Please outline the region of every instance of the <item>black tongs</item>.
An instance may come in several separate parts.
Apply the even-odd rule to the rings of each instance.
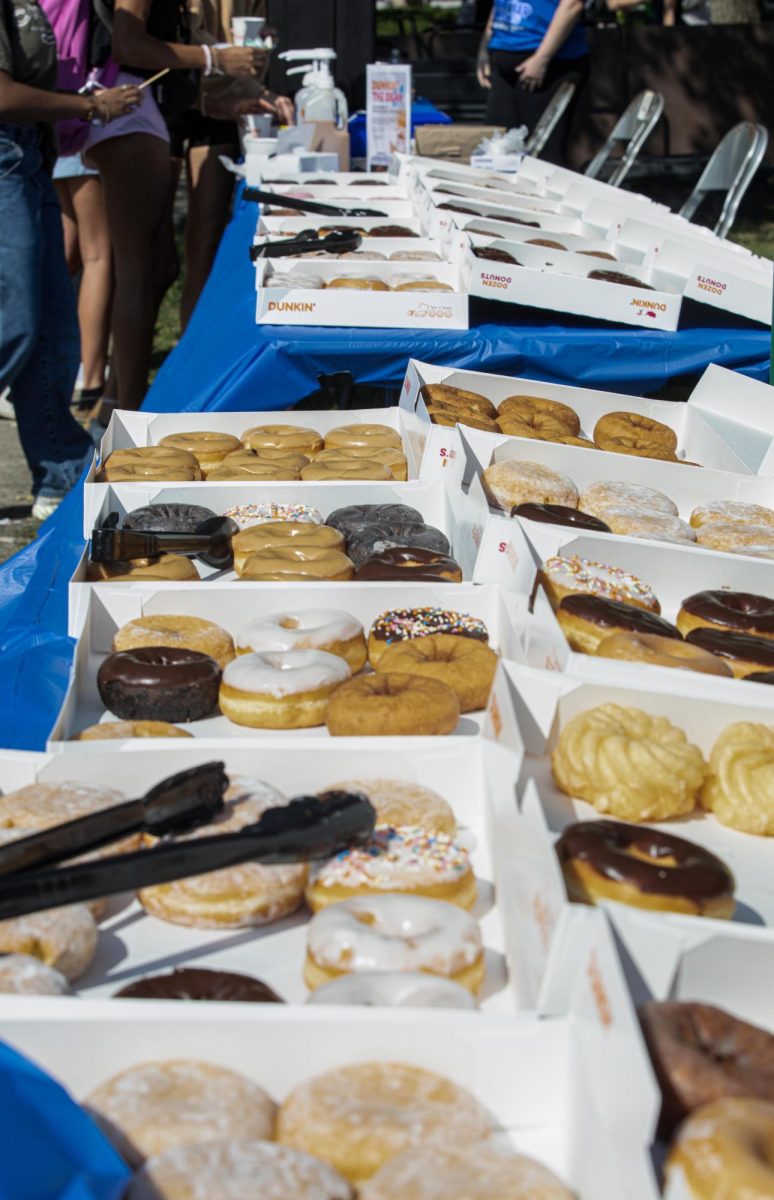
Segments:
[[[334,791],[319,796],[302,796],[285,806],[267,810],[257,823],[232,833],[161,844],[153,848],[52,869],[22,870],[0,876],[0,920],[140,889],[254,861],[272,865],[329,858],[353,846],[364,845],[372,835],[377,813],[363,794]],[[39,837],[11,843],[17,849]]]
[[[253,262],[261,258],[271,258],[297,256],[318,251],[340,254],[357,250],[362,242],[362,235],[353,229],[352,231],[334,231],[320,239],[314,230],[305,230],[295,237],[251,246],[250,255]]]
[[[348,208],[343,208],[322,203],[318,201],[266,191],[248,186],[243,193],[243,199],[250,201],[254,201],[283,208],[295,209],[301,213],[310,213],[329,217],[348,218],[385,217],[389,214],[382,211],[360,207]]]
[[[171,532],[149,532],[117,528],[118,514],[111,513],[101,527],[92,530],[91,558],[93,562],[102,563],[128,562],[139,558],[153,557],[166,553],[176,553],[198,558],[206,564],[220,570],[233,565],[233,552],[231,540],[239,531],[237,524],[228,517],[210,517],[200,524],[193,533]]]

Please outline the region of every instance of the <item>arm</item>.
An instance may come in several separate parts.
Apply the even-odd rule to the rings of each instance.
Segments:
[[[674,27],[677,23],[677,0],[664,0],[663,17],[663,25],[667,27]]]
[[[34,124],[76,118],[87,121],[96,116],[106,122],[135,108],[142,101],[142,95],[137,88],[129,86],[106,90],[93,96],[83,96],[76,93],[64,93],[50,92],[15,81],[8,72],[0,70],[0,121]]]
[[[534,90],[541,87],[549,64],[575,27],[583,11],[583,0],[560,0],[539,48],[516,69],[521,85],[528,90]]]
[[[491,39],[493,26],[494,7],[489,16],[484,33],[481,40],[478,53],[476,67],[477,78],[481,87],[485,89],[491,89],[491,70],[488,47]]]
[[[117,62],[145,70],[156,71],[166,68],[174,70],[205,70],[209,59],[201,45],[189,45],[165,42],[148,33],[146,26],[151,0],[116,0],[114,16],[112,46],[113,55]],[[212,49],[214,65],[218,70],[230,75],[254,75],[257,70],[257,52],[249,48]]]

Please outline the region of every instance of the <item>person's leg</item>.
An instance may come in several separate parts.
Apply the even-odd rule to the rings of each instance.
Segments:
[[[544,107],[548,104],[559,84],[565,81],[574,82],[576,90],[570,103],[549,138],[540,156],[543,160],[561,166],[566,166],[568,157],[568,145],[575,113],[589,75],[590,63],[589,56],[573,59],[554,59],[549,66],[543,89],[535,95],[545,96]]]
[[[233,187],[233,177],[220,164],[219,155],[231,153],[231,146],[199,145],[190,147],[187,164],[188,180],[188,211],[185,232],[185,274],[181,303],[181,327],[185,329],[209,275],[222,234],[227,222]]]
[[[552,133],[540,154],[540,159],[563,166],[566,161],[565,149],[574,113],[589,71],[589,58],[585,56],[579,59],[553,59],[549,65],[543,85],[539,90],[531,91],[520,86],[514,69],[530,55],[496,51],[492,55],[492,85],[487,112],[487,123],[513,128],[524,124],[530,133],[553,97],[554,93],[561,82],[568,80],[577,84],[573,99]]]
[[[68,268],[71,277],[75,277],[81,268],[77,220],[72,200],[72,186],[77,180],[65,178],[54,180],[55,186],[62,213],[62,219],[65,255]]]
[[[77,226],[81,260],[83,265],[78,301],[78,314],[81,336],[81,348],[83,368],[83,387],[88,392],[102,391],[106,376],[110,325],[110,311],[113,283],[112,256],[103,189],[99,176],[93,175],[70,180],[70,193]]]
[[[526,90],[518,87],[518,78],[514,69],[529,56],[525,53],[514,53],[496,50],[491,53],[491,87],[488,94],[486,117],[486,124],[512,129],[526,123],[531,129],[526,114],[525,99],[529,94]]]

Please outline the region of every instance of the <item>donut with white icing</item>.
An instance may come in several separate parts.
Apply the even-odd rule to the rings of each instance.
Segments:
[[[454,981],[422,972],[378,971],[367,971],[360,974],[350,974],[331,979],[310,993],[307,1004],[351,1005],[369,1007],[439,1008],[475,1009],[477,1005],[472,993]]]
[[[333,654],[315,650],[291,650],[284,652],[274,652],[241,654],[225,668],[220,688],[219,701],[223,715],[236,724],[253,728],[287,729],[312,727],[324,724],[329,699],[338,687],[350,677],[350,670],[345,660]]]
[[[650,585],[635,575],[620,568],[578,556],[554,556],[544,561],[538,574],[538,582],[544,589],[552,607],[557,608],[566,595],[585,594],[629,604],[659,614],[661,610],[659,601]]]
[[[366,651],[364,629],[360,622],[341,609],[304,609],[270,614],[252,621],[239,632],[236,641],[237,654],[315,650],[337,655],[346,661],[353,675],[361,671],[366,661]]]

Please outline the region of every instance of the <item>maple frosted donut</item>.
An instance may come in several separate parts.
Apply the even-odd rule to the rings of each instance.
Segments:
[[[450,1143],[444,1146],[418,1146],[392,1158],[358,1192],[360,1200],[442,1200],[446,1197],[468,1200],[559,1200],[575,1200],[574,1194],[545,1166],[533,1159],[517,1153],[511,1148],[488,1139],[473,1145],[460,1147]]]
[[[225,462],[209,471],[206,478],[211,482],[221,482],[235,480],[247,480],[259,482],[292,481],[300,479],[300,467],[284,459],[278,460],[266,460],[254,455],[252,459],[246,458],[237,462]]]
[[[368,639],[368,659],[375,668],[386,650],[391,646],[405,641],[441,633],[446,635],[470,638],[488,644],[488,629],[484,621],[471,615],[430,606],[419,608],[386,610],[378,616],[371,626]]]
[[[603,512],[603,518],[613,533],[625,536],[648,538],[654,535],[666,535],[670,540],[675,539],[682,542],[695,543],[697,535],[691,526],[680,518],[662,513],[648,513],[622,507],[606,507]]]
[[[400,827],[378,826],[366,847],[346,850],[333,859],[314,865],[311,869],[306,890],[307,903],[314,913],[339,901],[361,896],[375,896],[393,893],[427,897],[469,909],[475,903],[477,892],[476,883],[467,852],[447,834],[430,833],[418,827]]]
[[[227,632],[213,622],[196,617],[168,615],[148,615],[132,620],[120,628],[113,637],[112,651],[121,651],[148,646],[168,646],[194,650],[208,655],[224,667],[235,655],[233,640]]]
[[[8,953],[0,957],[0,994],[67,995],[70,991],[67,978],[58,970],[42,962],[39,958],[27,953]]]
[[[734,522],[717,522],[704,523],[695,531],[698,545],[704,548],[724,552],[744,553],[754,557],[760,551],[766,556],[774,549],[774,527],[767,525],[750,525]]]
[[[63,975],[70,982],[84,974],[91,964],[96,953],[98,937],[97,925],[87,904],[76,904],[0,921],[0,954],[29,955]]]
[[[401,780],[377,778],[352,780],[332,785],[330,791],[358,792],[364,794],[376,810],[378,824],[396,827],[405,826],[416,826],[430,833],[444,833],[454,836],[457,826],[453,811],[444,798],[430,788],[415,783]]]
[[[233,506],[226,510],[223,515],[235,521],[241,531],[255,525],[285,521],[307,522],[311,524],[323,524],[323,516],[315,507],[303,503],[287,504],[272,501],[259,502]]]
[[[202,472],[195,456],[189,452],[168,447],[152,446],[116,450],[110,454],[96,476],[97,482],[131,482],[143,479],[150,479],[166,481],[196,481],[202,479]]]
[[[325,720],[331,736],[403,736],[440,735],[452,733],[458,724],[460,712],[458,699],[451,688],[440,680],[401,674],[376,673],[372,675],[362,675],[350,680],[339,688],[327,707]]]
[[[303,521],[288,520],[275,522],[266,522],[248,528],[236,534],[232,541],[234,557],[234,566],[237,574],[241,574],[247,560],[252,554],[274,548],[292,546],[300,546],[343,551],[345,546],[344,536],[338,531],[326,525]]]
[[[342,459],[356,461],[366,460],[382,463],[388,467],[396,481],[406,482],[408,471],[407,461],[403,452],[393,447],[351,446],[345,447],[335,447],[321,451],[315,456],[314,463],[326,463],[331,462],[340,463]]]
[[[678,508],[670,498],[663,493],[644,485],[625,481],[611,481],[603,480],[590,485],[581,492],[578,508],[604,520],[604,510],[608,508],[621,508],[634,509],[647,513],[662,513],[674,516],[678,516]]]
[[[774,639],[774,599],[749,593],[719,589],[698,592],[684,599],[675,623],[685,637],[692,629],[703,627],[753,635],[757,637]]]
[[[404,277],[392,284],[391,290],[397,292],[440,293],[451,293],[455,291],[454,287],[431,277]]]
[[[266,424],[249,428],[242,435],[242,442],[244,446],[257,452],[267,449],[298,451],[304,453],[315,452],[323,447],[323,439],[317,431],[308,427],[280,424]]]
[[[571,648],[583,654],[595,654],[600,643],[616,633],[654,634],[667,639],[682,641],[680,633],[672,624],[654,612],[637,607],[632,604],[606,599],[593,595],[576,593],[564,597],[555,611],[557,620]]]
[[[774,1102],[742,1097],[725,1097],[713,1101],[690,1115],[678,1131],[666,1164],[666,1179],[682,1174],[692,1197],[702,1200],[720,1200],[724,1197],[755,1200],[774,1196]]]
[[[305,481],[351,480],[388,481],[394,478],[392,471],[386,463],[372,459],[352,460],[343,455],[336,459],[311,463],[301,471],[301,479]]]
[[[228,454],[241,447],[240,439],[227,433],[211,432],[183,432],[167,435],[160,440],[159,445],[188,452],[194,455],[206,478],[209,471],[215,468]]]
[[[377,673],[406,674],[436,679],[448,685],[456,695],[463,713],[486,708],[498,663],[498,656],[489,646],[478,640],[444,633],[434,633],[425,637],[397,643],[385,649],[376,666]]]
[[[373,423],[356,423],[337,427],[329,431],[325,437],[325,448],[348,447],[362,447],[383,448],[387,447],[402,450],[402,441],[399,433],[386,425]]]
[[[591,595],[628,604],[657,613],[661,612],[659,602],[651,587],[635,575],[615,567],[574,555],[569,557],[555,556],[543,562],[537,576],[553,608],[557,607],[565,596],[579,594]]]
[[[273,546],[250,554],[245,561],[240,577],[247,580],[283,582],[327,581],[342,581],[352,579],[354,571],[352,561],[340,550],[291,543],[285,546]]]
[[[192,736],[189,732],[169,723],[160,721],[110,721],[88,726],[70,739],[76,741],[102,740],[153,737],[171,737],[175,738]]]
[[[321,985],[309,994],[306,1003],[313,1005],[350,1005],[370,1007],[476,1009],[478,1004],[472,993],[458,983],[440,976],[421,972],[383,971],[368,971],[361,974],[340,975]]]
[[[92,1091],[84,1102],[85,1108],[124,1159],[132,1166],[139,1166],[146,1158],[186,1145],[223,1141],[228,1138],[271,1139],[276,1107],[264,1090],[241,1074],[211,1063],[179,1059],[141,1063],[114,1076]]]
[[[256,728],[272,728],[279,729],[312,727],[324,724],[329,700],[338,687],[350,678],[350,670],[343,658],[325,652],[313,650],[293,650],[282,653],[251,653],[238,656],[224,671],[219,698],[220,707],[225,716],[235,724]]]
[[[241,629],[236,640],[237,654],[276,652],[282,653],[293,650],[318,650],[333,654],[345,660],[354,676],[362,669],[367,659],[364,632],[362,624],[345,611],[337,609],[303,609],[269,614],[265,617],[257,618]]]
[[[481,477],[484,489],[494,506],[510,514],[514,507],[526,502],[560,504],[574,508],[578,507],[578,490],[570,478],[539,463],[509,459],[487,467]]]
[[[225,457],[220,465],[224,469],[232,467],[249,467],[259,464],[267,465],[274,464],[281,468],[298,471],[310,461],[309,457],[300,451],[266,448],[257,451],[240,446],[240,449],[234,451]]]
[[[369,972],[420,972],[454,981],[474,993],[478,992],[484,980],[484,952],[478,923],[458,905],[413,895],[356,896],[330,905],[315,913],[307,929],[307,953],[304,968],[304,981],[311,991],[341,975]]]
[[[107,581],[131,578],[162,581],[198,581],[200,576],[193,562],[184,555],[170,553],[158,556],[135,559],[127,562],[103,563],[87,562],[86,579],[90,581]]]
[[[738,501],[711,501],[698,506],[691,512],[690,523],[697,529],[707,524],[718,523],[764,526],[774,526],[774,509],[757,504]]]
[[[669,637],[645,633],[627,632],[610,635],[598,643],[594,653],[600,657],[678,669],[685,669],[716,676],[731,677],[734,673],[721,658],[688,642]]]
[[[490,1136],[490,1119],[471,1093],[440,1075],[398,1062],[366,1062],[335,1068],[296,1086],[280,1107],[277,1120],[276,1141],[305,1151],[331,1164],[356,1185],[372,1176],[387,1160],[418,1144],[436,1148],[448,1145],[463,1146]]]

